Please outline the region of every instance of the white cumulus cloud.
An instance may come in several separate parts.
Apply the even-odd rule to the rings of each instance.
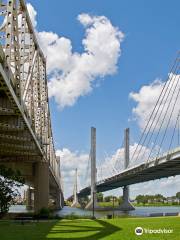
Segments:
[[[118,59],[121,53],[121,43],[124,39],[124,35],[118,28],[114,27],[108,18],[104,16],[92,16],[85,13],[78,15],[77,19],[84,27],[85,31],[85,35],[82,40],[82,44],[84,49],[83,53],[73,52],[71,40],[52,32],[41,31],[37,33],[41,47],[47,57],[47,70],[49,77],[49,97],[53,97],[58,105],[62,108],[75,104],[79,97],[83,96],[91,92],[98,78],[102,78],[108,75],[114,74],[117,70],[117,65]],[[36,26],[36,12],[32,5],[28,4],[27,6],[34,26]]]
[[[73,190],[75,177],[75,170],[77,167],[78,171],[78,190],[84,186],[85,182],[87,182],[87,178],[85,178],[87,166],[88,164],[89,155],[85,153],[76,151],[72,151],[66,148],[61,149],[63,150],[57,150],[56,153],[57,156],[60,156],[61,162],[61,171],[63,182],[64,187],[64,191],[65,197],[68,197],[72,195],[73,194]]]
[[[132,111],[141,129],[144,129],[155,106],[156,106],[154,113],[151,117],[149,125],[150,127],[152,124],[151,131],[157,130],[161,127],[162,130],[167,127],[175,127],[176,121],[179,113],[180,97],[179,95],[180,87],[179,75],[176,75],[171,73],[168,80],[166,84],[160,80],[156,80],[149,85],[142,86],[138,93],[130,92],[130,98],[136,102],[136,106],[134,107]],[[156,103],[161,93],[162,91],[162,96],[156,105]]]
[[[51,34],[44,32],[39,33],[39,37],[42,44],[44,51],[47,56],[48,62],[47,60],[48,73],[52,74],[49,83],[49,93],[50,97],[54,97],[60,107],[71,106],[76,102],[79,97],[87,94],[93,90],[93,84],[97,78],[116,73],[117,67],[117,62],[121,51],[120,44],[124,37],[123,33],[121,32],[111,24],[110,20],[103,16],[99,17],[94,17],[87,14],[79,14],[78,19],[83,25],[85,29],[85,36],[82,42],[84,50],[81,54],[72,50],[72,45],[70,40],[52,33]],[[44,37],[48,41],[44,41]]]

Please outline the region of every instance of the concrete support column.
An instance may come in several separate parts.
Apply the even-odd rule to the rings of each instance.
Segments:
[[[55,203],[55,209],[57,210],[61,209],[60,202],[60,191],[58,190],[56,194]]]
[[[96,128],[92,127],[91,128],[91,199],[89,203],[87,204],[86,209],[92,209],[93,205],[93,199],[94,201],[94,208],[96,208],[97,204],[96,187],[96,177],[97,173],[96,166]]]
[[[128,202],[129,200],[129,186],[124,186],[123,189],[123,200],[124,202]]]
[[[32,210],[33,209],[32,196],[32,191],[29,186],[28,189],[26,191],[26,209],[28,210]]]
[[[64,204],[64,199],[62,191],[60,191],[60,208],[63,208]]]
[[[61,191],[60,193],[59,204],[61,210],[63,206],[62,207],[62,202]]]
[[[132,206],[132,205],[129,200],[129,186],[124,186],[123,189],[123,201],[119,208],[120,210],[124,211],[128,211],[136,209]],[[128,167],[129,163],[129,128],[127,128],[126,130],[125,128],[124,141],[124,159],[125,157],[124,165],[125,170]]]
[[[35,164],[35,176],[34,193],[34,206],[35,212],[37,212],[42,208],[48,208],[49,198],[49,164],[45,162],[40,162]]]
[[[75,172],[75,176],[74,191],[74,197],[73,202],[71,206],[72,207],[80,207],[80,205],[78,201],[78,197],[77,192],[78,191],[77,188],[77,168],[76,168]]]

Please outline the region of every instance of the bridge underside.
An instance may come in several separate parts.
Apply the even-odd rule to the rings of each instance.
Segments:
[[[155,180],[172,176],[179,175],[180,175],[180,157],[176,157],[166,160],[159,163],[155,161],[147,166],[147,164],[142,164],[132,169],[130,169],[124,172],[107,179],[102,182],[98,183],[97,184],[96,186],[97,192],[102,192],[115,189],[121,187],[144,182],[152,180]],[[81,190],[79,194],[78,195],[79,197],[83,197],[89,195],[90,195],[90,187],[84,188],[86,189]]]
[[[50,198],[54,200],[56,208],[60,208],[60,201],[63,206],[63,195],[60,187],[55,177],[48,161],[46,155],[44,151],[47,146],[40,145],[42,142],[40,138],[34,134],[30,124],[30,118],[22,108],[19,103],[14,93],[14,89],[11,87],[10,80],[10,73],[7,68],[4,67],[1,58],[0,69],[0,163],[13,169],[19,169],[24,178],[26,184],[34,188],[34,199],[35,197],[34,205],[35,211],[39,211],[43,207],[48,207],[49,200]]]

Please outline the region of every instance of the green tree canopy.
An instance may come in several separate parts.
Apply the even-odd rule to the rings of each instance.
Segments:
[[[23,185],[24,181],[23,177],[21,175],[20,171],[16,170],[12,170],[11,168],[8,168],[3,165],[0,165],[0,213],[3,214],[7,212],[8,212],[10,205],[14,203],[14,199],[19,195],[20,195],[19,190],[18,188]]]
[[[99,202],[103,202],[103,194],[104,193],[100,192],[98,193],[97,194],[97,201]]]
[[[177,192],[176,195],[177,198],[180,199],[180,192]]]
[[[117,201],[117,197],[115,196],[109,195],[111,196],[108,196],[104,197],[104,201],[107,202],[111,202],[113,199],[114,197],[114,201]]]

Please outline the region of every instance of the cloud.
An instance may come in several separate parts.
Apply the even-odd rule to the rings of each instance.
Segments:
[[[130,194],[131,198],[136,198],[134,197],[140,194],[147,194],[152,195],[160,193],[161,194],[167,197],[168,196],[172,196],[176,194],[179,190],[178,186],[180,185],[180,176],[176,176],[174,177],[164,178],[162,179],[151,181],[146,182],[138,184],[132,185],[130,187]]]
[[[61,108],[74,105],[80,96],[83,96],[91,92],[94,86],[96,79],[100,77],[102,78],[115,73],[117,69],[117,62],[120,55],[120,44],[124,37],[124,35],[119,30],[112,26],[111,22],[105,17],[93,17],[87,14],[82,14],[78,16],[78,20],[82,23],[85,29],[85,36],[82,42],[84,48],[84,52],[80,54],[72,51],[72,45],[70,39],[59,37],[55,34],[51,33],[51,36],[47,36],[45,32],[39,34],[40,40],[47,37],[49,40],[44,42],[43,49],[47,56],[48,62],[47,66],[48,68],[48,73],[52,74],[49,83],[49,96],[54,98],[57,103]]]
[[[154,113],[151,117],[149,125],[150,127],[152,124],[151,131],[161,129],[165,129],[167,125],[170,127],[175,127],[176,120],[179,113],[180,98],[178,94],[179,94],[180,86],[179,76],[171,73],[168,80],[166,84],[162,81],[158,79],[153,82],[149,85],[142,86],[138,93],[131,92],[129,96],[136,104],[132,111],[135,118],[137,122],[141,129],[144,129],[151,114],[159,97],[162,91],[162,96],[157,104],[156,109]]]
[[[92,16],[85,13],[78,15],[77,19],[83,26],[85,30],[85,35],[82,40],[82,44],[84,49],[83,53],[73,52],[71,40],[52,32],[41,31],[43,32],[36,32],[43,51],[47,57],[47,71],[49,78],[49,82],[48,86],[49,90],[49,97],[54,98],[59,107],[63,108],[67,106],[71,106],[75,104],[79,97],[86,95],[91,92],[96,84],[96,80],[100,78],[104,78],[105,76],[114,74],[117,70],[117,64],[121,51],[121,43],[124,39],[124,35],[118,28],[114,27],[108,18],[104,16]],[[36,18],[37,13],[31,4],[27,5],[34,27],[37,25]]]
[[[56,153],[57,156],[60,156],[61,162],[61,172],[63,180],[63,184],[65,185],[64,191],[65,197],[68,197],[72,195],[73,194],[73,190],[75,177],[75,170],[77,167],[78,171],[78,187],[79,191],[84,185],[85,184],[87,184],[86,171],[86,170],[88,163],[89,156],[88,154],[76,151],[72,151],[66,148],[61,149],[63,150],[57,150]]]

